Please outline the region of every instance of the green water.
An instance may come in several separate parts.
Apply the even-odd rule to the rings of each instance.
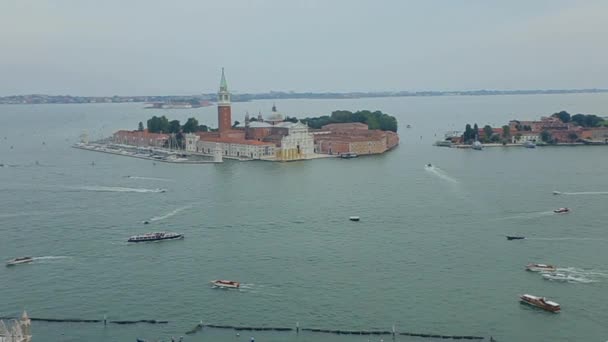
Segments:
[[[320,115],[336,109],[377,109],[396,115],[400,123],[401,146],[387,154],[350,160],[322,160],[286,163],[228,161],[220,165],[173,165],[73,149],[69,147],[85,129],[93,139],[123,127],[134,128],[151,115],[166,114],[183,120],[193,114],[201,122],[215,124],[215,108],[169,112],[142,110],[140,104],[0,106],[0,162],[6,165],[0,169],[0,260],[23,255],[42,257],[29,265],[0,269],[0,316],[15,315],[25,308],[34,317],[110,319],[169,319],[167,326],[33,323],[34,341],[133,341],[138,337],[154,340],[182,335],[201,320],[208,323],[253,326],[303,327],[350,330],[391,329],[452,335],[494,336],[498,341],[603,341],[608,338],[608,276],[607,183],[608,147],[489,148],[481,152],[439,148],[430,145],[446,131],[461,128],[468,122],[502,124],[513,118],[531,119],[560,110],[606,115],[607,94],[580,95],[413,98],[276,102],[279,110],[291,116]],[[255,332],[256,341],[367,341],[369,337]],[[580,277],[581,282],[565,283],[550,281],[523,269],[528,262],[550,262]],[[546,296],[562,304],[562,313],[555,315],[524,307],[516,299],[522,292]],[[125,242],[129,235],[161,230],[185,233],[183,241],[130,245]],[[249,341],[249,331],[238,338],[230,331],[209,330],[187,337],[186,341],[223,340]],[[272,102],[235,103],[233,119],[240,120],[247,111],[268,110]],[[239,291],[212,290],[207,282],[218,278],[239,280],[245,286]],[[572,208],[570,215],[553,215],[550,210],[564,206]],[[520,234],[531,238],[523,241],[506,241],[505,234]],[[350,215],[360,215],[361,222],[349,222]],[[167,188],[166,194],[146,191],[158,188]],[[401,336],[400,341],[427,341]],[[554,197],[553,190],[569,193]],[[98,191],[111,186],[117,191]]]

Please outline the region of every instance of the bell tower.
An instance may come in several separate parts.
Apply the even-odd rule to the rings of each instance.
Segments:
[[[218,111],[218,131],[220,136],[224,133],[231,130],[232,125],[231,114],[231,109],[230,94],[228,90],[227,84],[224,72],[224,68],[222,68],[222,73],[220,85],[217,97]]]

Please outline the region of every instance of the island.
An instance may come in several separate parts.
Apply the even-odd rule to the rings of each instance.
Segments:
[[[436,142],[437,146],[480,149],[484,146],[523,146],[532,148],[538,146],[577,145],[608,145],[608,120],[597,115],[591,114],[578,114],[572,115],[564,110],[542,118],[538,120],[529,121],[519,120],[512,120],[507,124],[500,127],[493,127],[486,125],[480,129],[476,123],[472,126],[467,123],[463,132],[447,132],[444,140]]]

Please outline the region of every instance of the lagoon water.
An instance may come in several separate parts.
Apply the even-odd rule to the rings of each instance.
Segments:
[[[499,341],[603,341],[608,339],[608,210],[608,147],[489,148],[481,152],[433,147],[432,143],[449,130],[461,130],[466,123],[502,125],[512,118],[531,119],[561,110],[608,115],[608,94],[389,98],[350,100],[277,100],[277,109],[291,116],[317,116],[339,109],[379,109],[399,118],[401,145],[385,155],[346,160],[333,159],[285,163],[227,161],[220,165],[172,165],[69,148],[85,129],[93,140],[121,128],[133,128],[150,116],[164,114],[182,120],[194,115],[200,122],[215,125],[215,108],[167,111],[143,110],[141,104],[40,105],[0,106],[0,224],[0,260],[29,254],[38,258],[30,265],[0,268],[0,316],[12,316],[26,308],[32,317],[107,319],[123,320],[152,319],[171,321],[166,325],[137,325],[69,324],[33,322],[34,341],[135,341],[136,336],[154,341],[182,335],[201,320],[207,323],[252,326],[304,327],[350,330],[391,329],[447,335],[493,336]],[[368,341],[367,336],[254,332],[257,341]],[[567,283],[550,281],[523,269],[528,262],[553,263],[582,281]],[[125,242],[129,235],[160,230],[182,232],[187,237],[183,241],[130,245]],[[561,304],[563,312],[556,316],[520,305],[516,296],[523,293],[547,296]],[[231,331],[208,330],[186,337],[185,341],[249,341],[250,332],[238,337]],[[271,100],[233,104],[233,118],[241,121],[246,113],[269,112]],[[220,278],[238,280],[245,284],[240,291],[211,290],[208,281]],[[571,214],[553,215],[551,209],[570,206]],[[506,241],[506,234],[526,235],[526,241]],[[350,215],[360,215],[361,222],[349,222]],[[397,336],[398,341],[416,341],[405,336]],[[167,193],[148,191],[166,187]],[[553,196],[555,190],[567,193]]]

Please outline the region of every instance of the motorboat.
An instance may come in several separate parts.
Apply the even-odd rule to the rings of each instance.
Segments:
[[[340,154],[340,158],[347,159],[357,158],[358,156],[357,154],[352,152],[347,152],[349,153],[344,153]]]
[[[526,270],[528,271],[535,272],[555,272],[557,268],[556,267],[552,265],[542,264],[531,263],[526,266]]]
[[[211,282],[212,285],[217,288],[232,288],[236,289],[240,288],[240,283],[235,281],[225,280],[215,280]]]
[[[481,150],[483,149],[483,145],[479,141],[475,141],[472,145],[471,148],[474,150]]]
[[[165,193],[167,190],[162,188],[158,188],[157,191],[157,192],[161,193]]]
[[[19,257],[7,261],[6,266],[10,266],[22,264],[34,262],[32,257]]]
[[[527,148],[536,148],[536,144],[532,141],[527,141],[523,143],[523,146]]]
[[[128,242],[144,242],[155,241],[170,240],[181,239],[184,237],[183,234],[166,232],[154,232],[152,233],[148,233],[140,235],[131,236],[128,240]]]
[[[360,217],[358,216],[350,216],[349,219],[351,221],[360,221]]]
[[[427,163],[429,164],[426,164],[427,169],[428,168],[432,168],[432,164],[431,163]]]
[[[525,237],[523,236],[506,236],[507,240],[518,240],[525,239]]]
[[[143,224],[147,224],[151,223],[147,220],[143,221]]]
[[[408,125],[407,123],[406,128],[411,128],[412,127],[409,123]]]
[[[553,195],[561,195],[562,193],[558,191],[553,191]]]
[[[566,213],[570,212],[570,209],[568,208],[559,208],[552,211],[555,213]]]
[[[525,294],[520,296],[520,301],[521,303],[536,307],[548,311],[556,313],[560,312],[561,308],[559,304],[555,302],[551,301],[544,297],[539,297],[527,294]]]

